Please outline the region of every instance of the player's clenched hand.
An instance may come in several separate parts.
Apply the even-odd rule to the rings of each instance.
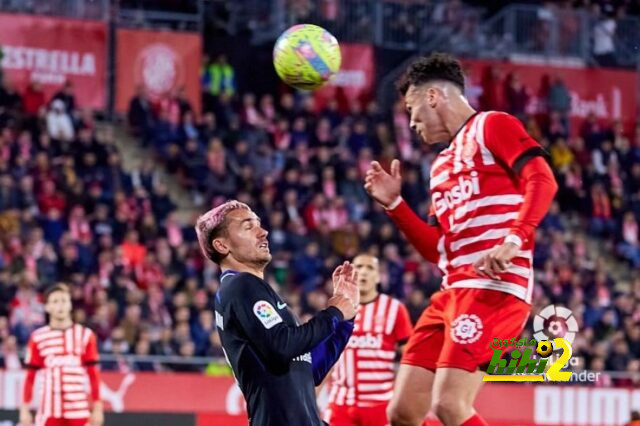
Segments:
[[[391,173],[387,173],[377,161],[373,161],[365,176],[365,183],[364,188],[376,201],[386,207],[392,203],[401,193],[402,180],[400,170],[400,160],[394,159],[391,164]]]
[[[334,295],[343,295],[349,298],[357,308],[360,296],[359,289],[357,282],[358,277],[358,273],[354,266],[349,262],[345,261],[342,265],[338,266],[334,271],[332,278],[334,290]]]
[[[498,279],[497,274],[504,273],[511,264],[511,260],[517,255],[519,248],[516,244],[509,242],[497,246],[474,264],[476,271],[489,277],[494,279]]]

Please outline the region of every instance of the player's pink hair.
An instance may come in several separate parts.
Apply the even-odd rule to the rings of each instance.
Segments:
[[[218,264],[222,260],[222,256],[213,248],[212,243],[213,239],[219,236],[225,231],[226,225],[226,219],[229,212],[238,209],[242,209],[251,210],[248,205],[236,200],[230,200],[210,210],[199,217],[195,227],[199,244],[204,256]]]

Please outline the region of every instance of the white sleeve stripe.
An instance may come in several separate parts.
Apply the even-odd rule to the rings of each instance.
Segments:
[[[392,299],[385,330],[385,334],[391,334],[394,328],[397,314],[399,306],[399,302],[397,300],[393,299]]]

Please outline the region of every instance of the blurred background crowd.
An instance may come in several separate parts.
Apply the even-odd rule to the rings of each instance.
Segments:
[[[441,147],[427,148],[411,135],[402,101],[385,111],[375,101],[353,102],[345,112],[334,99],[320,110],[310,95],[279,90],[259,95],[241,89],[234,65],[222,55],[204,63],[201,78],[204,110],[199,115],[181,90],[153,102],[142,87],[130,103],[124,127],[148,157],[134,170],[125,170],[114,127],[95,121],[91,111],[77,108],[73,84],[66,84],[52,99],[46,99],[37,83],[18,93],[6,77],[0,87],[0,348],[5,368],[20,368],[19,355],[31,331],[45,323],[41,291],[50,284],[63,280],[73,286],[74,320],[92,328],[98,334],[103,369],[118,371],[203,371],[220,375],[218,364],[181,363],[178,357],[223,357],[211,310],[220,272],[201,256],[193,228],[196,216],[191,212],[181,221],[160,169],[180,185],[200,213],[232,197],[252,206],[268,231],[273,258],[267,277],[303,321],[324,307],[331,290],[330,275],[336,265],[362,251],[377,255],[381,261],[381,291],[403,300],[415,322],[440,284],[440,272],[414,251],[376,203],[371,201],[362,187],[363,176],[373,158],[387,167],[393,158],[402,158],[403,197],[423,217],[429,208],[428,180],[430,167]],[[627,130],[619,122],[587,117],[577,129],[568,122],[572,99],[564,82],[558,79],[548,86],[535,113],[530,112],[531,89],[520,83],[517,74],[501,75],[489,69],[473,105],[484,110],[506,110],[521,119],[532,136],[547,149],[560,187],[556,201],[536,233],[534,311],[556,302],[572,309],[581,330],[572,348],[585,370],[635,373],[625,378],[605,373],[595,385],[640,385],[640,184],[640,126]],[[639,13],[639,2],[550,2],[546,8],[583,8],[590,13],[604,13],[592,32],[616,30],[616,20]],[[386,4],[395,20],[384,22],[403,31],[412,31],[402,17],[430,1],[397,1]],[[461,2],[433,3],[441,12],[432,19],[452,20]],[[288,10],[299,21],[316,1],[292,1]],[[616,56],[594,51],[597,64],[616,65]],[[151,358],[129,358],[130,354],[176,356],[175,362],[159,362]],[[230,2],[213,1],[223,15]],[[329,20],[333,1],[323,1],[324,9]]]

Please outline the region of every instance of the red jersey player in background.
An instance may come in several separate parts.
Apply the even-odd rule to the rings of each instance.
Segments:
[[[448,55],[436,54],[418,60],[409,67],[399,86],[410,115],[410,125],[427,145],[446,141],[449,146],[438,154],[430,169],[431,206],[428,223],[421,220],[401,198],[400,162],[394,159],[389,174],[375,161],[365,177],[365,187],[372,197],[387,209],[387,213],[424,258],[437,264],[444,274],[441,291],[432,296],[430,305],[422,314],[406,347],[388,412],[392,425],[420,425],[430,408],[445,425],[483,425],[488,424],[473,410],[473,402],[481,386],[485,368],[493,355],[489,342],[496,337],[506,339],[519,337],[528,318],[533,284],[532,258],[535,228],[546,213],[557,190],[555,179],[544,158],[546,152],[528,134],[516,117],[500,112],[475,112],[464,96],[464,76],[459,62]]]
[[[43,375],[43,380],[36,417],[35,426],[101,426],[103,422],[103,410],[99,392],[98,354],[96,336],[91,330],[72,321],[72,309],[70,289],[64,284],[56,284],[44,292],[45,309],[49,316],[49,324],[34,331],[30,337],[25,362],[27,369],[27,377],[24,385],[23,402],[20,412],[20,422],[22,426],[29,426],[34,423],[29,408],[32,398],[36,373],[39,369]],[[90,400],[86,390],[87,378],[90,385]]]
[[[333,369],[329,394],[329,405],[324,418],[331,426],[384,426],[388,424],[386,409],[393,393],[394,361],[397,352],[408,340],[412,327],[408,311],[404,305],[397,300],[378,292],[377,286],[380,280],[379,262],[376,257],[366,254],[362,254],[354,257],[353,264],[358,273],[358,283],[360,295],[360,304],[355,320],[353,333],[347,346]]]

